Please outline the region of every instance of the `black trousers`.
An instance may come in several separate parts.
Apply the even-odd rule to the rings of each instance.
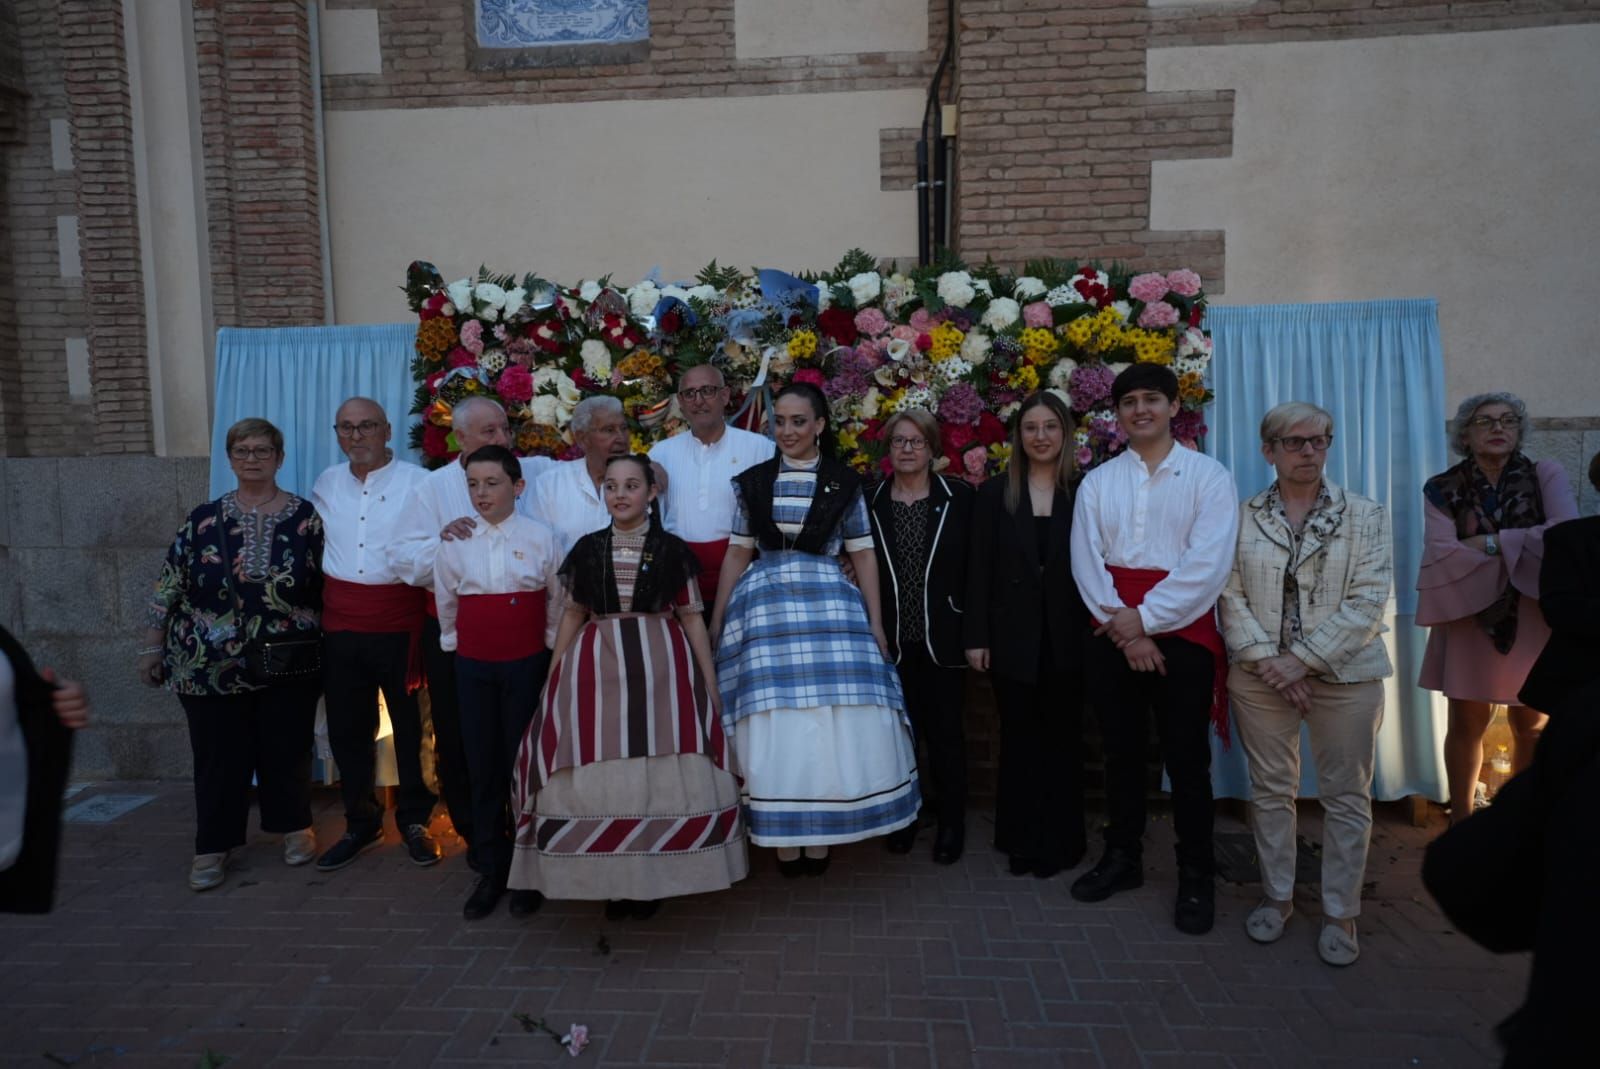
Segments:
[[[193,754],[197,819],[196,854],[221,853],[246,842],[252,775],[256,780],[261,830],[270,833],[285,833],[311,827],[310,788],[315,712],[323,685],[319,675],[247,693],[227,695],[179,695],[186,716]]]
[[[461,729],[472,787],[472,836],[469,840],[469,862],[473,870],[505,881],[513,859],[515,825],[518,814],[513,812],[511,792],[514,766],[522,739],[537,709],[552,657],[548,650],[516,661],[483,661],[461,656],[456,657],[456,676],[461,714]]]
[[[897,667],[914,733],[914,744],[926,754],[918,766],[925,770],[924,798],[932,798],[939,826],[963,827],[967,793],[966,755],[963,722],[965,687],[965,668],[949,668],[936,665],[921,646],[914,648],[903,648],[900,662]]]
[[[1076,860],[1085,849],[1081,695],[1078,676],[1044,662],[1033,684],[1000,675],[992,676],[1000,719],[1000,751],[996,801],[995,848],[1009,855],[1060,866]]]
[[[441,651],[439,644],[440,630],[436,617],[426,616],[424,623],[422,646],[425,673],[428,685],[429,708],[434,736],[435,768],[443,801],[453,826],[458,834],[470,844],[472,840],[472,795],[468,767],[461,733],[454,652]]]
[[[421,761],[422,738],[419,700],[406,687],[410,635],[404,632],[370,634],[341,631],[324,633],[324,686],[330,747],[338,765],[348,832],[364,838],[382,824],[384,810],[374,789],[375,737],[379,722],[378,697],[381,690],[392,726],[399,786],[395,820],[402,833],[411,825],[428,825],[437,798],[424,782]]]
[[[1178,864],[1211,875],[1214,871],[1209,730],[1215,662],[1210,650],[1181,638],[1159,637],[1154,639],[1165,659],[1166,674],[1135,672],[1108,636],[1089,640],[1086,657],[1086,692],[1101,722],[1105,752],[1108,820],[1105,836],[1106,844],[1140,855],[1146,823],[1146,778],[1150,715],[1153,711],[1164,764],[1170,781]]]

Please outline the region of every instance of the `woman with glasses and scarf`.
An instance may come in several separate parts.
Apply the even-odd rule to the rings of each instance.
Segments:
[[[1476,394],[1462,402],[1452,423],[1452,448],[1465,459],[1425,483],[1425,545],[1418,581],[1417,624],[1432,627],[1418,685],[1444,693],[1449,700],[1449,723],[1444,745],[1452,824],[1465,818],[1473,809],[1483,755],[1482,741],[1496,704],[1506,704],[1514,741],[1513,766],[1519,772],[1528,767],[1545,720],[1544,713],[1519,704],[1518,693],[1551,634],[1537,601],[1545,529],[1578,516],[1575,496],[1559,463],[1531,460],[1521,450],[1527,420],[1525,403],[1510,393]]]

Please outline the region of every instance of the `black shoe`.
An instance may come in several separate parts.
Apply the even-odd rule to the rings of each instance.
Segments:
[[[895,830],[884,837],[884,847],[888,852],[896,854],[907,854],[913,849],[917,833],[917,826],[915,822],[903,828]]]
[[[632,915],[635,919],[646,920],[654,916],[658,911],[661,905],[660,900],[644,900],[630,902]]]
[[[1040,861],[1034,862],[1033,875],[1038,879],[1049,879],[1060,873],[1063,869],[1063,865],[1058,861]]]
[[[632,903],[628,900],[607,900],[604,909],[604,918],[609,921],[620,921],[630,916],[632,912]]]
[[[508,909],[511,916],[519,918],[530,916],[539,911],[544,901],[544,897],[540,891],[519,889],[509,891],[509,898]]]
[[[1011,875],[1018,876],[1029,875],[1034,871],[1035,863],[1033,859],[1020,855],[1010,855],[1008,869]]]
[[[943,865],[953,864],[961,858],[964,847],[964,828],[959,825],[940,826],[937,830],[933,850],[933,859],[935,863]]]
[[[1204,935],[1212,929],[1214,922],[1214,880],[1211,875],[1195,869],[1179,869],[1178,892],[1174,914],[1174,924],[1180,932],[1192,935]]]
[[[347,832],[315,861],[315,868],[321,872],[333,872],[352,864],[358,857],[380,845],[383,840],[383,828],[378,826],[365,836]]]
[[[1133,889],[1142,886],[1142,859],[1137,855],[1118,847],[1108,847],[1101,859],[1091,870],[1076,880],[1071,886],[1070,893],[1075,900],[1086,902],[1096,902],[1104,900],[1121,891]]]
[[[820,858],[815,858],[803,855],[802,860],[806,875],[813,876],[822,876],[827,870],[831,862],[831,855],[826,855]]]
[[[439,862],[442,856],[441,850],[424,825],[418,824],[410,824],[403,833],[409,859],[415,865],[422,867],[431,866]]]
[[[505,885],[502,879],[492,876],[479,876],[473,890],[463,907],[463,917],[467,920],[479,920],[489,915],[505,891]]]
[[[776,863],[779,872],[786,878],[795,878],[805,875],[807,871],[806,859],[802,857],[790,860],[778,859]]]

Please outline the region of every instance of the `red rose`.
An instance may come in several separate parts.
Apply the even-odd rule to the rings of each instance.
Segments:
[[[933,344],[931,335],[927,333],[921,333],[917,335],[914,344],[916,349],[921,352],[926,352],[931,350]]]
[[[978,431],[972,427],[964,425],[941,424],[940,429],[941,437],[947,454],[957,456],[966,448],[978,440]]]
[[[447,368],[452,369],[477,366],[477,359],[471,352],[464,348],[458,346],[449,353],[447,361]]]
[[[658,328],[661,333],[667,335],[674,334],[682,328],[682,315],[676,308],[663,314],[658,321]]]
[[[1191,308],[1188,316],[1187,325],[1191,327],[1199,327],[1202,321],[1204,314],[1204,308],[1197,304]]]
[[[875,442],[882,440],[884,421],[880,418],[871,418],[858,436],[860,440]]]
[[[450,433],[447,429],[430,424],[425,424],[422,445],[424,453],[429,457],[446,458],[450,456],[449,439]]]
[[[1005,441],[1007,436],[1007,430],[1003,422],[991,412],[985,410],[979,417],[977,428],[977,437],[984,445],[994,445]]]
[[[854,316],[850,312],[838,307],[830,307],[818,316],[818,326],[823,334],[832,338],[840,345],[853,345],[859,334],[854,322]]]
[[[821,371],[815,368],[805,368],[795,372],[791,380],[798,383],[810,383],[820,388],[825,385],[825,379]]]

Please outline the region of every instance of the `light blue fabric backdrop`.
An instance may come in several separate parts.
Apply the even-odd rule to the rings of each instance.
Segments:
[[[1445,720],[1443,700],[1415,686],[1427,632],[1415,626],[1416,580],[1423,544],[1422,483],[1451,463],[1443,426],[1447,411],[1435,300],[1388,300],[1368,302],[1211,308],[1206,319],[1214,341],[1213,382],[1219,400],[1209,413],[1208,451],[1232,469],[1243,499],[1268,486],[1274,474],[1259,452],[1259,418],[1274,405],[1291,400],[1310,401],[1332,412],[1336,428],[1325,471],[1330,479],[1387,506],[1393,526],[1395,588],[1387,638],[1396,673],[1388,683],[1386,715],[1379,737],[1373,796],[1388,800],[1416,793],[1441,801],[1445,793],[1441,744]],[[1243,753],[1237,742],[1225,753],[1213,738],[1213,778],[1218,796],[1248,798],[1249,789]],[[1314,771],[1303,734],[1304,794],[1315,795]]]
[[[333,427],[337,405],[351,396],[370,396],[384,407],[392,428],[391,446],[398,458],[418,460],[407,446],[408,414],[415,388],[411,375],[416,323],[391,325],[308,327],[260,329],[224,328],[218,332],[216,395],[212,442],[210,491],[214,497],[236,486],[225,452],[226,431],[235,421],[248,417],[267,418],[284,432],[286,457],[278,485],[300,495],[308,495],[318,473],[342,458]]]

